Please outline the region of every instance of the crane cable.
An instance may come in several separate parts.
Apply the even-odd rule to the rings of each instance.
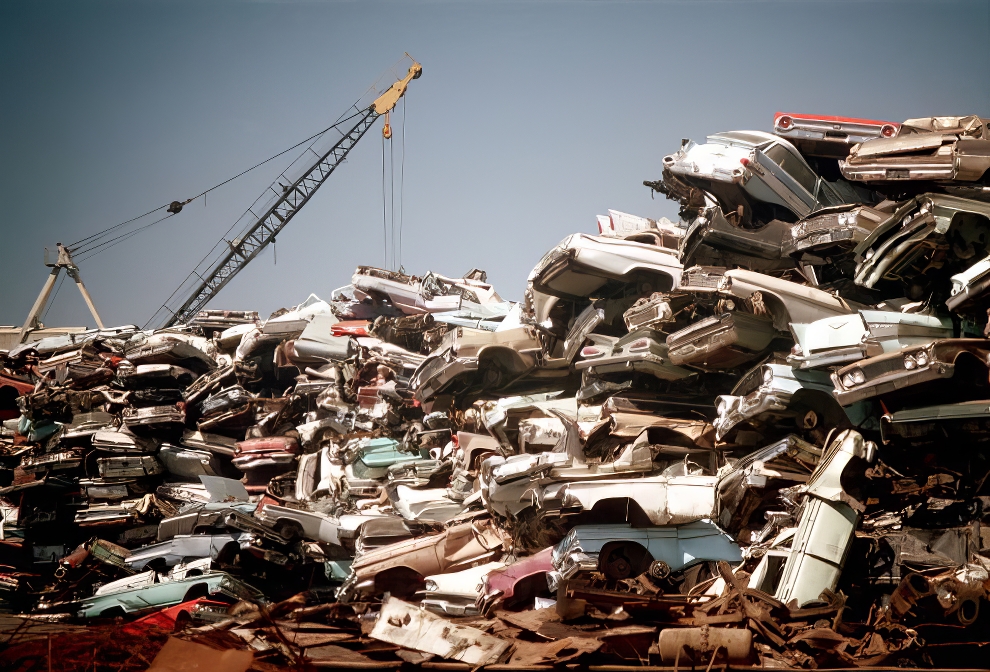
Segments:
[[[213,254],[222,243],[230,243],[225,239],[241,220],[239,217],[226,231],[221,238],[200,260],[195,268],[190,272],[179,286],[174,290],[160,307],[155,312],[144,325],[145,328],[152,323],[162,310],[170,310],[168,307],[169,302],[182,290],[186,282],[193,276],[202,277],[197,271]],[[354,103],[349,109],[357,110],[352,114],[345,117],[343,114],[333,125],[324,131],[311,137],[311,140],[366,112],[367,111],[357,107],[358,103]],[[250,211],[250,207],[240,216],[242,217]]]
[[[387,116],[382,135],[382,193],[383,215],[383,267],[390,270],[402,271],[403,228],[404,214],[404,184],[406,96],[403,96],[403,108],[401,132],[399,189],[400,193],[398,217],[398,230],[396,226],[394,153],[395,146],[392,141],[392,130]],[[385,146],[387,140],[389,148],[387,154]],[[389,254],[391,250],[391,264],[389,264]]]
[[[385,143],[386,139],[383,133],[382,140],[382,193],[383,215],[383,268],[388,268],[388,248],[387,244],[388,238],[387,224],[386,197],[386,174],[385,151]]]
[[[391,179],[390,190],[390,196],[391,202],[390,206],[391,226],[391,230],[392,264],[395,270],[399,269],[396,262],[396,239],[395,216],[395,197],[394,155],[394,144],[389,138],[389,156],[390,162],[389,171]]]
[[[121,242],[135,233],[148,228],[178,213],[184,205],[188,204],[256,169],[316,138],[326,133],[344,121],[356,116],[359,112],[337,122],[319,132],[227,179],[182,202],[175,201],[160,206],[140,215],[110,227],[72,243],[68,247],[76,254],[82,255],[100,248],[107,244]],[[98,240],[109,233],[160,210],[177,208],[168,215],[138,229],[122,234],[101,242]],[[96,256],[90,253],[89,257]]]
[[[404,215],[404,170],[405,146],[406,104],[406,99],[408,96],[408,90],[403,98],[403,114],[401,132],[401,140],[402,144],[401,149],[400,180],[400,201],[399,224],[399,260],[398,267],[401,272],[402,266],[402,238]]]

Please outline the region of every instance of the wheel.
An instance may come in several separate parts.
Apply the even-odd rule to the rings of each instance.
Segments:
[[[605,550],[599,559],[599,569],[609,581],[616,581],[637,576],[645,571],[652,559],[644,548],[637,544],[629,543],[621,543]]]
[[[290,542],[296,541],[298,539],[302,536],[302,531],[299,525],[292,521],[279,521],[274,528],[277,534],[278,534]]]

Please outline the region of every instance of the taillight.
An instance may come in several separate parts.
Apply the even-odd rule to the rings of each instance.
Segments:
[[[880,132],[881,136],[884,137],[889,138],[894,136],[896,132],[896,129],[893,125],[887,124],[882,126]]]
[[[776,125],[778,129],[782,130],[786,130],[792,127],[793,121],[791,117],[787,116],[783,116],[777,119]]]
[[[740,159],[740,163],[744,166],[748,166],[750,163],[750,159],[748,158],[744,157]]]
[[[582,348],[580,355],[585,358],[592,358],[601,356],[605,354],[604,350],[598,347],[594,346],[587,346]]]
[[[644,338],[635,341],[628,346],[629,351],[634,352],[645,350],[649,348],[649,340]]]

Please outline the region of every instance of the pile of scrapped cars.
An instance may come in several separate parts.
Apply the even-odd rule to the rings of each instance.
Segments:
[[[503,300],[477,268],[459,277],[358,267],[349,286],[262,319],[254,312],[207,310],[182,327],[153,331],[126,327],[34,341],[0,354],[0,605],[23,622],[168,630],[250,650],[256,660],[279,664],[316,661],[325,666],[412,665],[445,659],[469,669],[495,664],[753,665],[773,668],[971,667],[990,626],[990,533],[983,530],[990,489],[990,120],[968,115],[891,122],[778,113],[771,133],[735,130],[684,143],[660,162],[660,177],[644,184],[680,205],[678,222],[615,212],[598,217],[598,234],[574,233],[544,255],[530,274],[521,303]]]

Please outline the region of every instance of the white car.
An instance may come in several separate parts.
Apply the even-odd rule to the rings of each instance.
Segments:
[[[544,255],[528,276],[527,311],[539,322],[545,321],[549,308],[544,306],[551,296],[573,301],[594,298],[606,298],[621,292],[630,284],[640,296],[669,291],[678,287],[683,267],[678,258],[677,250],[639,242],[577,233],[569,236]]]
[[[686,140],[678,151],[663,158],[664,170],[712,194],[727,213],[735,212],[739,202],[749,203],[751,207],[743,210],[740,224],[745,225],[751,218],[753,201],[781,206],[798,218],[803,218],[820,208],[845,203],[838,192],[814,172],[800,153],[790,142],[774,135],[758,131],[729,131],[708,136],[705,145]]]

